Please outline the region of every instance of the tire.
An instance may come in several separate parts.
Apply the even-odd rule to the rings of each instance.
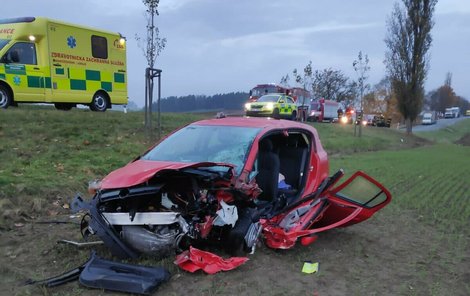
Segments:
[[[106,94],[102,92],[97,92],[93,97],[93,98],[90,104],[90,110],[97,112],[105,112],[107,108],[108,104],[108,100]]]
[[[297,119],[297,112],[295,111],[293,111],[291,116],[291,120],[294,121]]]
[[[5,86],[1,85],[0,86],[0,107],[1,109],[5,109],[12,104],[12,97],[9,91]]]
[[[74,104],[64,103],[55,103],[54,105],[56,109],[64,111],[68,111],[72,109],[73,105]]]
[[[275,108],[277,109],[274,109],[272,115],[273,113],[273,118],[276,119],[280,119],[279,109]]]

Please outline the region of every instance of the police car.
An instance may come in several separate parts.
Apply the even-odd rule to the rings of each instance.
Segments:
[[[297,107],[295,103],[293,98],[287,95],[283,94],[276,94],[269,94],[262,96],[255,102],[250,102],[245,104],[245,112],[246,116],[266,116],[276,118],[282,118],[295,119],[297,116]]]

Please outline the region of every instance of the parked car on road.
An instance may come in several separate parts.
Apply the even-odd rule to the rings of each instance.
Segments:
[[[431,111],[429,112],[425,112],[423,113],[422,122],[423,125],[429,125],[434,124],[437,122],[438,118],[437,112],[435,111]]]

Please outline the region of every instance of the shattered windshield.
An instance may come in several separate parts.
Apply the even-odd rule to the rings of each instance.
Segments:
[[[0,39],[0,50],[2,50],[7,43],[8,45],[9,40],[4,39]]]
[[[229,163],[235,165],[235,170],[238,175],[243,167],[249,150],[254,139],[261,129],[259,128],[228,126],[213,126],[191,125],[178,131],[170,136],[143,156],[142,159],[147,160],[181,162],[214,162]]]

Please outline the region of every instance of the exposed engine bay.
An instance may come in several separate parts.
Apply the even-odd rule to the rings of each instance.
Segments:
[[[261,229],[259,220],[257,216],[253,199],[260,192],[255,182],[242,190],[233,184],[233,169],[229,166],[203,166],[178,170],[164,170],[142,185],[124,189],[98,191],[89,204],[85,202],[78,195],[72,204],[72,210],[88,209],[88,213],[82,221],[81,230],[85,237],[94,234],[98,234],[114,255],[121,257],[136,257],[142,254],[150,254],[154,256],[165,256],[186,250],[191,246],[201,248],[210,246],[222,249],[233,256],[253,251]]]

